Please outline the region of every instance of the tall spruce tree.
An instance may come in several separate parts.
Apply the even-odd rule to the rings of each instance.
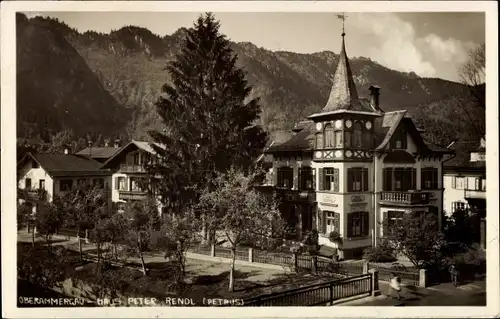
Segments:
[[[206,13],[198,18],[193,27],[187,30],[181,49],[175,60],[169,63],[166,69],[171,75],[172,83],[163,85],[162,94],[155,105],[165,127],[163,131],[150,131],[153,140],[159,144],[154,147],[160,159],[147,168],[154,178],[155,189],[172,211],[180,213],[198,200],[199,190],[210,184],[217,172],[224,172],[233,166],[244,170],[249,170],[267,142],[267,134],[260,126],[256,125],[260,112],[258,99],[249,99],[251,88],[246,81],[244,71],[236,66],[237,56],[233,53],[229,40],[219,32],[220,25],[211,13]]]

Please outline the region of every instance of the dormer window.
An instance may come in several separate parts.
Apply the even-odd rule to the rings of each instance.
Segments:
[[[391,140],[391,148],[394,149],[406,149],[407,147],[407,138],[406,131],[401,127],[399,127],[394,134]]]

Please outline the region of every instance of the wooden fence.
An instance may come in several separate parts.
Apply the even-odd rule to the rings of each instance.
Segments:
[[[413,286],[420,286],[420,275],[419,270],[414,269],[408,270],[402,271],[404,270],[398,270],[384,267],[368,263],[368,269],[373,269],[373,268],[377,270],[379,275],[379,279],[386,281],[390,281],[392,274],[399,276],[402,280],[402,284]]]
[[[372,274],[369,273],[354,277],[327,282],[294,289],[286,291],[274,293],[258,296],[244,300],[244,306],[309,306],[332,305],[334,301],[350,297],[371,294],[373,289],[372,280]]]

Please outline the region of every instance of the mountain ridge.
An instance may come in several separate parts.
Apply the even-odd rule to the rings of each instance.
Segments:
[[[145,139],[145,130],[161,128],[153,103],[160,94],[161,86],[171,78],[164,69],[179,51],[186,28],[180,28],[171,35],[158,35],[143,27],[126,26],[108,33],[89,31],[81,33],[56,19],[36,17],[27,22],[54,33],[58,33],[74,48],[108,93],[125,110],[130,110],[131,114],[115,114],[116,119],[126,123],[126,133],[131,137]],[[339,55],[327,50],[309,54],[286,51],[271,51],[249,42],[231,42],[232,49],[238,56],[238,66],[244,68],[249,84],[253,86],[252,97],[260,96],[262,109],[261,124],[271,132],[291,129],[298,121],[323,108],[331,88],[332,78]],[[441,144],[468,135],[475,139],[475,133],[468,127],[466,115],[458,111],[452,101],[454,97],[462,95],[465,87],[459,83],[437,78],[423,78],[412,72],[401,72],[390,69],[366,57],[349,58],[360,97],[368,96],[368,87],[373,84],[381,87],[380,106],[386,111],[405,109],[425,128],[434,123],[430,118],[441,117],[448,132]],[[474,110],[474,116],[484,122],[484,113]],[[442,110],[432,105],[443,104]],[[436,114],[425,114],[431,109]],[[450,115],[455,115],[454,119],[450,120]],[[436,141],[438,136],[430,137]]]

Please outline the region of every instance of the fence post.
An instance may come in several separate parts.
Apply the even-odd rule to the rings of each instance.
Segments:
[[[312,273],[317,273],[317,256],[315,255],[313,255],[311,259],[312,264],[311,267]]]
[[[334,301],[334,284],[330,284],[329,288],[330,292],[329,290],[330,294],[330,301],[329,305],[332,306]]]
[[[419,274],[419,287],[426,288],[427,286],[427,274],[426,269],[420,269]]]
[[[296,273],[298,270],[298,256],[296,252],[293,253],[294,270]]]
[[[249,248],[248,251],[248,261],[252,263],[253,261],[253,248]]]
[[[211,257],[215,257],[215,244],[211,244]]]
[[[372,293],[371,291],[372,296],[377,296],[381,294],[380,289],[379,291],[379,286],[378,271],[375,269],[371,269],[368,271],[371,275],[372,285],[371,284],[372,289]]]
[[[363,260],[363,274],[368,274],[369,264],[369,263],[367,260]]]
[[[89,244],[88,233],[88,229],[86,229],[85,232],[85,243],[88,244]]]

